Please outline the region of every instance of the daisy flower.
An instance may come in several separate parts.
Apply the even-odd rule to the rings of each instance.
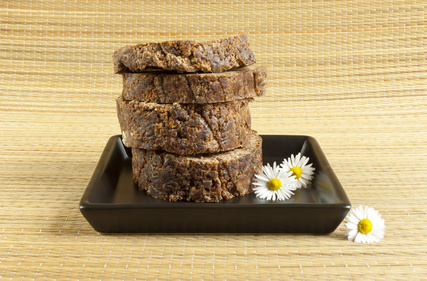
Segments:
[[[358,243],[368,243],[377,242],[383,238],[385,230],[385,225],[384,221],[378,211],[370,207],[363,206],[359,206],[358,208],[351,210],[349,214],[346,219],[346,226],[348,229],[345,235],[348,235],[348,239]]]
[[[268,162],[267,165],[262,167],[262,172],[264,173],[254,175],[256,178],[252,184],[256,186],[254,189],[256,196],[262,199],[273,200],[285,200],[290,198],[290,197],[295,194],[291,191],[296,190],[295,181],[296,183],[296,178],[292,176],[292,172],[280,169],[280,167],[276,165],[275,161],[272,168]]]
[[[314,171],[315,170],[312,166],[312,162],[308,165],[309,158],[301,155],[299,152],[295,158],[293,154],[288,159],[284,159],[281,165],[281,169],[292,172],[292,176],[293,174],[297,180],[295,184],[297,188],[306,187],[313,177]]]

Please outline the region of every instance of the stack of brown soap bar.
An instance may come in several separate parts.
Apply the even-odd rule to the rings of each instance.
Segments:
[[[255,58],[250,49],[246,34],[225,39],[205,42],[185,41],[174,41],[158,43],[148,43],[122,47],[113,54],[115,72],[123,75],[123,93],[117,100],[117,111],[124,145],[132,148],[132,164],[134,181],[140,188],[155,198],[173,201],[183,200],[201,202],[217,202],[252,193],[252,177],[262,169],[262,150],[261,139],[255,131],[251,130],[251,119],[249,111],[249,102],[265,93],[266,69],[260,66],[254,68]]]

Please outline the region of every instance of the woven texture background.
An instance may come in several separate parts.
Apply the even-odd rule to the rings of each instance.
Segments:
[[[344,279],[427,280],[426,182],[427,142],[427,25],[425,1],[368,1],[364,0],[322,1],[161,1],[4,1],[0,2],[0,202],[0,277],[7,279],[116,279],[183,280],[240,279],[285,280]],[[199,234],[191,235],[102,235],[93,230],[78,210],[78,203],[109,137],[120,133],[114,101],[121,92],[121,77],[113,73],[112,52],[125,44],[172,39],[210,39],[226,37],[241,33],[247,33],[258,63],[268,68],[268,93],[251,104],[253,128],[264,134],[304,134],[316,137],[354,206],[367,205],[379,210],[386,222],[386,237],[377,244],[357,244],[346,240],[344,223],[331,235],[232,235]]]

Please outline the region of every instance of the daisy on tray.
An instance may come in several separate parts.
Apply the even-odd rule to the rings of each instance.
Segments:
[[[296,180],[294,176],[292,176],[292,172],[281,169],[276,165],[275,161],[272,168],[268,162],[267,165],[262,167],[262,174],[256,174],[253,182],[255,195],[261,199],[274,200],[285,200],[290,198],[294,194],[292,191],[296,190]]]
[[[306,187],[309,183],[313,177],[314,171],[315,170],[312,166],[312,162],[308,165],[309,158],[301,155],[299,152],[296,157],[292,154],[288,159],[284,159],[280,166],[283,170],[291,172],[294,177],[295,175],[296,181],[296,188]]]

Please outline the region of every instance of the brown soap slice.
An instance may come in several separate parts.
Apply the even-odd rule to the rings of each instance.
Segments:
[[[249,108],[250,98],[231,102],[207,104],[166,104],[148,103],[136,101],[125,101],[120,97],[116,99],[118,117],[122,132],[124,144],[129,147],[136,147],[149,150],[161,150],[182,155],[188,155],[204,153],[212,153],[230,150],[240,147],[249,141],[251,122]]]
[[[238,100],[241,99],[262,96],[266,90],[266,81],[267,73],[266,68],[261,66],[255,67],[250,66],[219,73],[206,73],[174,74],[166,72],[123,73],[123,88],[122,95],[125,100],[135,100],[147,102],[166,103],[214,103]]]
[[[217,202],[248,194],[253,191],[251,184],[255,173],[258,173],[262,168],[262,139],[252,130],[249,144],[241,148],[222,153],[199,156],[180,156],[163,152],[142,150],[137,148],[132,148],[132,159],[133,177],[135,182],[141,190],[146,190],[148,194],[155,198],[172,201],[185,200],[199,202]]]
[[[183,72],[220,72],[239,67],[248,66],[255,63],[255,57],[249,46],[247,35],[243,34],[238,36],[223,39],[204,42],[188,41],[167,41],[159,43],[147,43],[135,45],[127,45],[115,51],[113,55],[114,67],[115,73],[120,73],[124,71],[137,72],[155,70],[161,69],[170,71]]]

